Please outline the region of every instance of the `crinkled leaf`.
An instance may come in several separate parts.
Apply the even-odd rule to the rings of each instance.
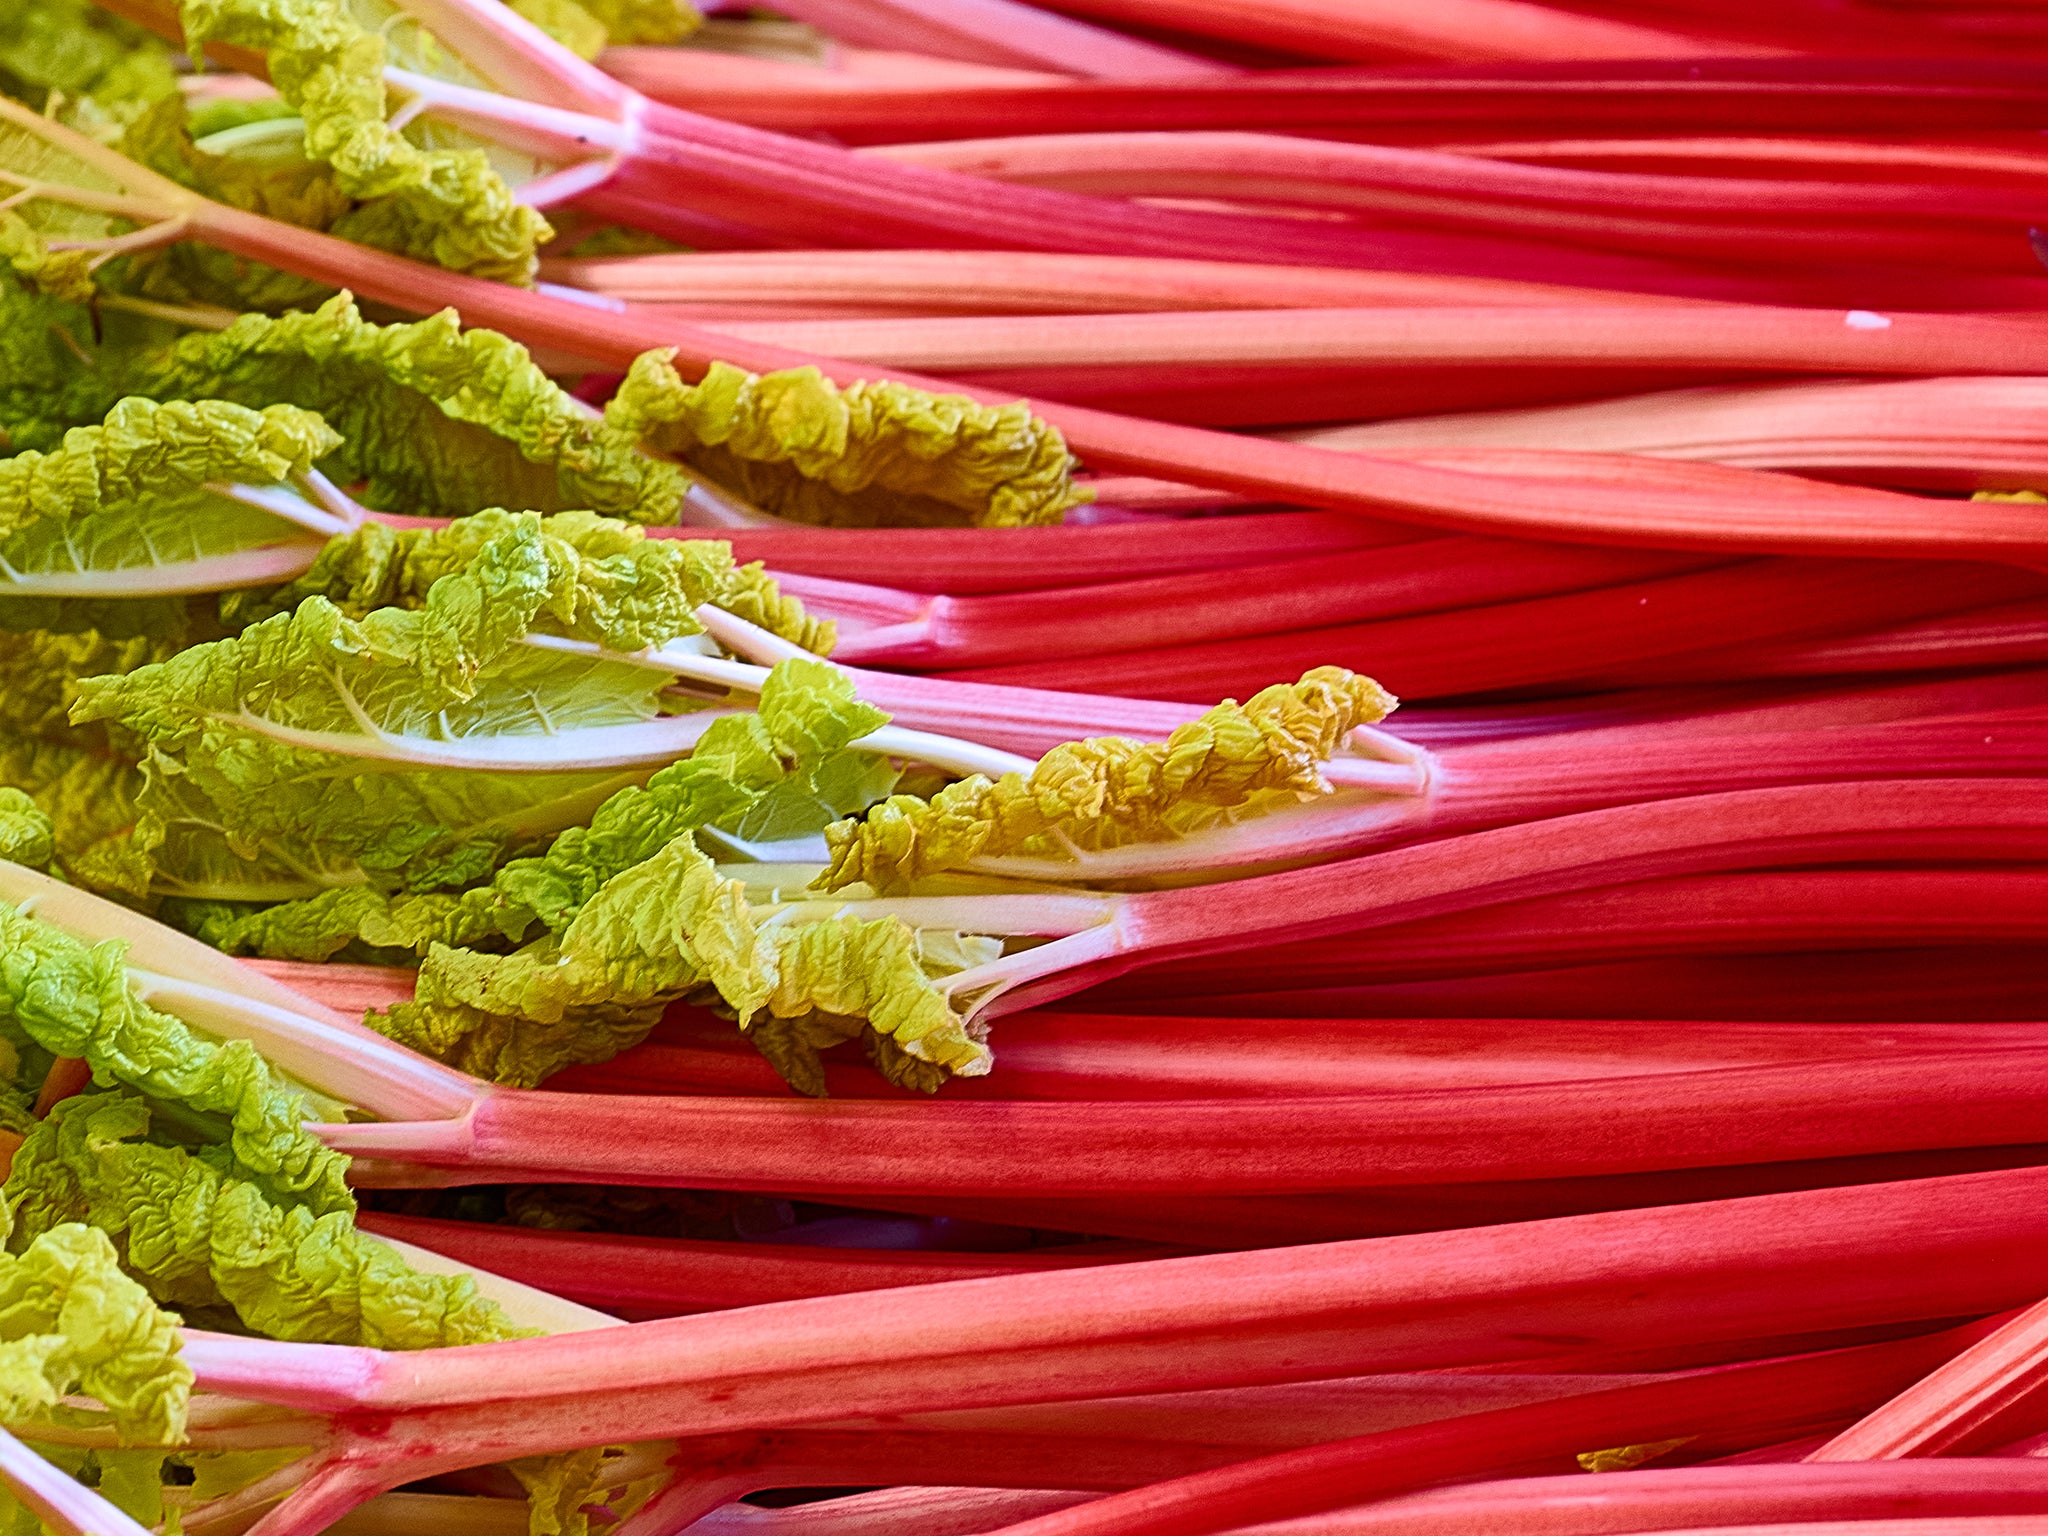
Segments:
[[[136,842],[146,854],[160,847],[177,821],[209,815],[238,855],[311,867],[323,884],[369,878],[388,888],[460,887],[483,879],[509,854],[587,816],[621,781],[604,772],[498,772],[435,767],[427,744],[512,733],[544,739],[551,731],[651,719],[665,674],[625,662],[528,646],[525,638],[549,604],[572,597],[575,584],[558,582],[540,518],[524,513],[494,523],[499,532],[466,567],[435,582],[420,608],[379,608],[359,622],[317,595],[228,639],[187,649],[162,664],[81,684],[74,719],[117,721],[149,745]],[[263,734],[252,719],[276,729],[361,739],[386,760],[345,755]]]
[[[40,869],[48,865],[55,855],[55,835],[51,818],[38,807],[33,799],[20,788],[0,787],[0,859]]]
[[[126,973],[126,944],[112,939],[90,947],[64,930],[0,901],[0,1016],[54,1056],[84,1058],[101,1084],[120,1083],[187,1113],[194,1127],[206,1127],[230,1156],[229,1170],[282,1202],[305,1205],[316,1213],[353,1209],[343,1178],[347,1159],[325,1147],[305,1129],[305,1098],[279,1081],[259,1053],[246,1040],[217,1041],[198,1033],[181,1020],[148,1007],[132,990]]]
[[[668,1002],[708,984],[745,1012],[761,1005],[771,985],[741,882],[722,879],[686,833],[604,884],[562,931],[506,956],[433,945],[420,971],[415,1000],[369,1022],[414,1048],[493,1080],[530,1086],[570,1063],[605,1060],[643,1038]]]
[[[182,20],[193,49],[213,40],[263,52],[272,81],[303,118],[307,156],[332,166],[343,189],[364,204],[334,232],[454,270],[516,283],[531,281],[537,247],[553,234],[538,210],[521,203],[481,148],[424,148],[389,125],[384,72],[391,45],[387,31],[365,29],[345,0],[182,0]]]
[[[457,895],[390,895],[360,886],[257,912],[217,910],[195,915],[196,931],[221,948],[273,958],[327,959],[352,946],[425,952],[434,943],[454,949],[523,941],[537,925],[559,935],[608,882],[647,860],[683,834],[708,826],[764,841],[808,835],[888,794],[897,775],[885,757],[845,747],[888,721],[885,714],[858,700],[844,671],[798,658],[777,665],[764,686],[759,714],[736,714],[715,720],[690,757],[657,772],[645,785],[620,789],[598,806],[586,825],[565,829],[542,855],[512,859],[486,885]]]
[[[668,1480],[664,1472],[618,1486],[612,1464],[624,1454],[624,1447],[593,1447],[550,1456],[517,1459],[506,1464],[529,1494],[529,1536],[589,1536],[594,1528],[589,1509],[607,1511],[606,1527],[627,1518]]]
[[[520,345],[493,331],[462,328],[452,310],[407,325],[367,323],[345,293],[309,313],[245,316],[221,332],[192,334],[167,347],[133,351],[111,361],[128,392],[159,399],[222,398],[259,408],[283,401],[317,411],[342,435],[343,445],[320,464],[338,483],[368,481],[362,499],[374,506],[416,515],[460,516],[494,506],[545,512],[587,508],[648,523],[673,522],[688,481],[677,468],[638,451],[630,435],[610,427],[555,384]]]
[[[53,453],[28,452],[0,462],[0,593],[10,604],[50,596],[75,608],[89,602],[94,620],[107,611],[91,595],[104,582],[108,601],[229,578],[179,570],[193,562],[282,546],[297,546],[310,561],[321,540],[285,517],[224,495],[213,486],[237,483],[298,500],[289,485],[340,441],[316,414],[283,404],[257,411],[222,401],[169,403],[130,397],[115,406],[101,426],[73,428]]]
[[[652,539],[640,527],[586,512],[569,512],[547,518],[540,524],[553,587],[536,623],[546,632],[627,651],[659,646],[702,630],[693,610],[709,602],[810,650],[829,652],[835,632],[831,621],[811,618],[795,598],[784,598],[759,563],[735,567],[728,543],[705,539]],[[491,540],[501,536],[512,514],[493,509],[434,528],[394,529],[375,522],[330,541],[307,573],[274,592],[241,594],[224,603],[223,614],[236,626],[294,608],[308,596],[322,596],[355,619],[381,607],[420,607],[436,580],[464,569]]]
[[[1384,718],[1396,701],[1374,682],[1338,667],[1311,670],[1299,683],[1266,688],[1242,705],[1229,700],[1176,729],[1163,744],[1101,737],[1054,748],[1027,777],[1013,772],[995,783],[978,774],[948,786],[928,800],[900,795],[826,831],[832,861],[821,883],[835,889],[862,882],[883,890],[979,859],[1014,854],[1049,856],[1175,838],[1331,791],[1320,766],[1355,728]]]
[[[128,852],[127,835],[136,818],[135,797],[141,786],[137,752],[102,725],[73,726],[66,717],[79,678],[128,671],[174,651],[177,635],[112,640],[93,631],[57,634],[33,630],[0,637],[0,783],[27,794],[49,822],[57,871],[75,883],[141,894]]]
[[[103,1403],[120,1442],[174,1443],[183,1438],[193,1375],[181,1358],[176,1318],[159,1311],[148,1292],[125,1274],[107,1233],[72,1221],[28,1233],[16,1231],[12,1253],[0,1254],[0,1361],[0,1416],[12,1423],[48,1416],[66,1394],[82,1391]]]
[[[841,390],[810,367],[759,376],[716,362],[699,384],[686,384],[672,365],[672,352],[649,352],[639,357],[606,412],[608,422],[683,461],[765,509],[796,521],[845,526],[959,525],[1012,526],[1057,523],[1067,509],[1089,498],[1071,482],[1072,459],[1059,432],[1021,405],[984,407],[963,396],[935,395],[891,382],[860,382]]]
[[[520,1333],[468,1276],[420,1275],[390,1248],[356,1230],[352,1205],[318,1214],[304,1206],[273,1203],[258,1185],[235,1176],[214,1150],[148,1142],[153,1117],[149,1103],[126,1093],[89,1093],[62,1102],[21,1147],[6,1185],[27,1236],[64,1221],[86,1221],[119,1239],[127,1267],[159,1298],[191,1306],[231,1306],[247,1328],[273,1338],[404,1350],[497,1341]]]
[[[86,0],[11,0],[0,15],[0,89],[43,112],[51,109],[53,95],[65,122],[97,137],[108,136],[155,101],[177,91],[177,79],[171,49],[152,34]]]
[[[34,290],[70,304],[91,304],[98,293],[92,275],[91,254],[81,250],[52,250],[42,233],[19,214],[11,211],[0,212],[0,255],[17,277]]]
[[[756,925],[742,882],[722,878],[686,833],[602,885],[564,929],[507,956],[435,945],[419,973],[415,1001],[370,1020],[396,1039],[479,1075],[528,1085],[573,1062],[604,1060],[642,1038],[668,1003],[709,987],[756,1039],[764,1053],[800,1091],[822,1092],[817,1050],[872,1028],[908,1056],[950,1073],[986,1072],[989,1052],[965,1028],[933,981],[977,941],[939,944],[929,967],[920,934],[897,919],[844,917],[803,924]],[[995,941],[978,941],[984,959],[996,953]]]

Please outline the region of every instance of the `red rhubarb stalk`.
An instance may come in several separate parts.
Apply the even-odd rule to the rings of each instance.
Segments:
[[[2025,558],[2048,549],[2048,535],[2023,507],[1976,505],[1958,508],[1930,524],[1920,504],[1906,497],[1889,513],[1874,498],[1845,498],[1833,512],[1816,502],[1794,520],[1736,498],[1589,486],[1573,490],[1570,512],[1560,518],[1552,488],[1540,483],[1443,471],[1045,405],[1074,448],[1093,464],[1346,510],[1366,510],[1490,532],[1556,530],[1561,521],[1575,541],[1809,550],[1850,547],[1861,553],[1924,556],[1935,551]],[[855,376],[847,365],[668,325],[657,328],[572,301],[437,270],[199,198],[22,109],[0,103],[0,115],[115,176],[136,216],[162,223],[166,239],[181,232],[202,236],[228,250],[417,311],[424,304],[455,303],[470,322],[494,325],[525,341],[622,367],[652,342],[676,344],[680,365],[696,372],[718,357],[759,369],[820,362],[841,381]],[[505,23],[533,30],[505,8]]]
[[[1811,1462],[1843,1462],[1914,1457],[1965,1456],[2037,1429],[2044,1386],[2048,1388],[2048,1302],[2029,1308],[1808,1455]]]

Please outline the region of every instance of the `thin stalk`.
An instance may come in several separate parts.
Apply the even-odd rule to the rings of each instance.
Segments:
[[[1326,1017],[1348,1013],[1380,1018],[1505,1016],[1534,1019],[1763,1020],[1791,1015],[1822,1022],[1981,1020],[2036,1021],[2041,1013],[2033,946],[1963,945],[1921,950],[1865,950],[1675,958],[1562,967],[1415,982],[1290,989],[1268,983],[1241,993],[1204,995],[1203,1011],[1218,1017]],[[1155,998],[1148,981],[1111,984],[1090,995],[1096,1005],[1134,1012],[1176,1012],[1188,1006],[1184,997]]]
[[[844,44],[905,50],[934,57],[996,66],[1045,70],[1086,78],[1133,80],[1198,80],[1230,77],[1238,71],[1196,56],[1011,0],[811,0],[792,0],[786,14],[824,30]]]
[[[1755,642],[1864,631],[2010,598],[2033,589],[2038,577],[1983,568],[1894,567],[1878,562],[1829,563],[1750,561],[1706,571],[1436,615],[1421,615],[1109,658],[1079,658],[964,669],[940,674],[949,680],[1086,692],[1098,690],[1194,702],[1239,695],[1322,664],[1346,665],[1375,677],[1399,696],[1413,700],[1560,682],[1691,679],[1712,661],[1716,677],[1746,675],[1724,666],[1734,634]],[[1621,674],[1612,657],[1631,657],[1630,674]],[[1927,626],[1930,632],[1951,633],[1947,622]]]
[[[1665,879],[1518,902],[1374,931],[1148,971],[1145,984],[1157,998],[1184,1000],[1287,986],[1302,989],[1417,980],[1694,955],[1753,955],[1867,948],[1930,950],[1954,946],[2040,943],[2047,935],[2048,878],[2038,871],[1887,869],[1748,873]],[[986,1093],[1010,1083],[1007,1039],[1004,1070]]]
[[[1334,60],[1373,63],[1412,59],[1463,63],[1576,61],[1739,56],[1774,52],[1732,44],[1711,34],[1643,26],[1511,0],[1456,0],[1422,14],[1412,7],[1378,0],[1276,0],[1253,13],[1236,12],[1218,0],[1082,0],[1070,9],[1117,24],[1161,27]]]
[[[1390,800],[1372,792],[1304,803],[1173,840],[1056,856],[1006,856],[973,860],[967,867],[981,873],[1058,881],[1184,880],[1196,872],[1283,863],[1615,805],[1767,786],[1872,778],[1993,776],[2048,771],[2048,718],[1986,716],[1811,731],[1675,735],[1658,725],[1629,726],[1442,749],[1427,766],[1423,792]],[[1333,782],[1365,789],[1365,781],[1333,762]],[[1768,906],[1757,914],[1761,934],[1769,931]]]
[[[714,332],[776,346],[940,373],[1090,367],[1100,370],[1147,365],[1318,365],[1350,369],[1435,365],[1500,367],[1546,365],[1875,374],[2013,374],[2048,368],[2048,322],[2022,317],[1830,311],[1735,305],[1565,306],[1251,310],[1067,316],[1055,327],[1034,316],[987,316],[782,322],[712,321]]]
[[[833,656],[853,666],[955,667],[1025,662],[1047,654],[1107,655],[1292,630],[1306,611],[1335,623],[1470,607],[1677,574],[1711,564],[1708,556],[1529,545],[1516,541],[1453,538],[1425,540],[1361,554],[1322,553],[1222,570],[1093,585],[1038,593],[923,598],[902,619],[873,625],[843,624]],[[784,588],[821,614],[838,615],[828,593],[819,602],[795,582]]]
[[[1263,561],[1388,547],[1423,537],[1414,527],[1330,513],[1270,513],[1265,515],[1206,519],[1192,528],[1178,518],[1100,526],[1002,529],[846,529],[791,527],[733,530],[727,537],[738,561],[762,560],[778,573],[824,576],[926,592],[940,590],[952,595],[1028,591],[1088,585],[1104,578],[1136,579],[1234,567]],[[680,536],[671,530],[653,529],[654,536]]]
[[[1009,1254],[851,1249],[686,1240],[543,1230],[365,1212],[357,1220],[362,1230],[404,1240],[461,1262],[486,1266],[507,1277],[548,1288],[574,1301],[633,1316],[667,1316],[796,1299],[1011,1274],[1039,1273],[1112,1261],[1084,1253],[1069,1257],[1057,1249]],[[1132,1249],[1125,1259],[1163,1256],[1167,1250]]]
[[[1479,1529],[1505,1536],[1592,1536],[1611,1531],[1678,1530],[1713,1525],[1830,1520],[1875,1521],[1939,1511],[1951,1517],[2037,1513],[2048,1509],[2048,1471],[2038,1464],[1976,1460],[1879,1464],[1644,1467],[1621,1477],[1540,1477],[1476,1483],[1412,1493],[1311,1517],[1314,1524],[1255,1526],[1266,1536],[1459,1536]]]
[[[62,1536],[148,1536],[142,1526],[65,1472],[48,1462],[4,1430],[0,1430],[0,1478],[10,1494],[42,1523],[43,1528]]]
[[[1683,684],[1704,675],[1758,678],[1838,677],[1961,668],[2011,667],[2048,661],[2048,603],[2029,598],[1901,624],[1880,626],[1866,632],[1834,638],[1713,648],[1656,666],[1657,680]],[[1591,683],[1642,681],[1642,672],[1605,672]]]
[[[963,171],[1014,184],[1109,196],[1212,198],[1247,205],[1325,209],[1382,221],[1578,240],[1601,246],[1725,260],[1789,261],[1851,257],[1902,263],[1956,263],[2024,273],[2017,234],[2028,223],[2023,189],[1920,180],[1826,181],[1665,175],[1524,165],[1423,149],[1316,141],[1277,135],[1185,132],[1032,136],[891,146],[867,152],[895,163]]]
[[[1951,377],[1888,381],[1827,381],[1713,386],[1592,403],[1426,417],[1290,434],[1319,446],[1385,453],[1520,446],[1704,460],[1750,468],[1822,474],[1869,483],[1939,489],[2018,489],[2048,481],[2048,457],[2039,450],[2036,424],[2048,400],[2048,383],[2021,377]],[[1455,466],[1460,459],[1425,453],[1425,461]]]
[[[1623,291],[1444,274],[1319,268],[1187,259],[949,250],[870,252],[833,250],[671,254],[548,260],[541,266],[543,279],[638,303],[698,306],[711,315],[740,306],[789,306],[877,313],[1120,313],[1179,310],[1579,304],[1633,307],[1674,302]],[[665,49],[680,60],[724,68],[735,61],[715,54]]]

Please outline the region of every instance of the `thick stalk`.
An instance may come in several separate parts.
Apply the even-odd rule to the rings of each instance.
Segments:
[[[1055,1248],[1041,1253],[994,1254],[826,1248],[635,1237],[609,1234],[534,1230],[490,1224],[411,1217],[364,1211],[357,1220],[363,1230],[407,1241],[462,1262],[485,1265],[512,1279],[545,1286],[573,1300],[634,1316],[666,1316],[826,1295],[1000,1275],[1042,1272],[1111,1261],[1083,1253],[1069,1258]],[[1135,1247],[1125,1258],[1160,1256],[1157,1252]]]
[[[1824,1022],[2033,1021],[2041,1014],[2033,946],[1982,945],[1907,951],[1868,950],[1678,958],[1575,966],[1417,982],[1280,990],[1263,986],[1245,993],[1204,995],[1204,1012],[1219,1017],[1515,1017],[1539,1019],[1762,1020],[1793,1016]],[[1177,1012],[1187,1006],[1184,997],[1159,997],[1136,980],[1089,993],[1090,1002],[1134,1012]]]
[[[2036,1304],[1923,1378],[1806,1457],[1812,1463],[1942,1456],[1966,1456],[2037,1430],[2044,1379],[2043,1343],[2048,1343],[2048,1304]]]
[[[545,1181],[770,1191],[846,1199],[943,1193],[941,1176],[897,1153],[906,1137],[1022,1198],[1174,1194],[1198,1179],[1214,1195],[1286,1194],[1410,1185],[1563,1178],[1948,1148],[1992,1147],[2048,1140],[2048,1060],[2026,1047],[1523,1085],[1291,1099],[909,1103],[493,1092],[463,1121],[318,1126],[324,1142],[370,1162],[356,1168],[359,1183]]]
[[[812,101],[808,113],[783,105],[771,124],[786,131],[829,131],[843,142],[868,144],[1035,133],[1223,129],[1307,132],[1383,143],[1510,135],[1595,137],[1783,131],[1823,134],[1924,135],[2036,129],[2046,94],[2027,65],[2014,61],[1812,59],[1782,62],[1696,57],[1683,63],[1565,64],[1544,68],[1259,71],[1225,82],[1138,86],[1093,82],[1003,89],[937,90],[900,100],[840,96]]]
[[[1832,1025],[1697,1021],[1678,1029],[1647,1021],[1391,1020],[1070,1013],[1051,1008],[1013,1016],[1002,1025],[999,1072],[947,1085],[945,1099],[1152,1099],[1332,1095],[1598,1078],[1801,1060],[2005,1047],[2025,1041],[2025,1028],[1998,1024]],[[550,1079],[552,1088],[583,1092],[772,1095],[781,1081],[727,1021],[674,1010],[648,1041],[600,1065],[572,1067]],[[1305,986],[1343,985],[1345,974],[1398,975],[1404,967],[1373,952],[1405,937],[1399,927],[1377,933],[1372,949],[1343,956],[1331,944],[1321,969],[1313,964],[1316,946],[1281,952],[1278,961]],[[1192,967],[1161,973],[1149,996],[1161,1005],[1200,1006],[1196,999],[1245,986],[1244,976]],[[907,1097],[850,1060],[827,1065],[827,1081],[834,1098]],[[1485,957],[1460,962],[1454,925],[1441,921],[1423,927],[1444,936],[1433,965],[1408,963],[1410,971],[1464,974],[1493,968]],[[2016,916],[1988,896],[1979,905],[2029,939],[2048,927],[2048,920]],[[1964,895],[1960,887],[1978,875],[1943,877],[1926,894],[1925,913]],[[1728,906],[1741,904],[1750,881],[1771,892],[1777,881],[1746,875],[1729,884]],[[1793,874],[1785,906],[1827,888]],[[1893,871],[1882,878],[1913,883],[1914,872]],[[1605,912],[1596,908],[1584,926],[1593,933]],[[2021,900],[2038,892],[2038,880],[2019,889]],[[1539,951],[1549,935],[1539,930],[1529,948]],[[1713,886],[1720,876],[1673,884]],[[1571,898],[1547,898],[1544,906],[1565,907]]]

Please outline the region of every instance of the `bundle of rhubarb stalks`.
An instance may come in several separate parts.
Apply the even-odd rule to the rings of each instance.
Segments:
[[[2011,0],[787,0],[694,13],[678,0],[12,0],[0,6],[0,1525],[0,1536],[887,1536],[2048,1535],[2048,257],[2048,11]]]

